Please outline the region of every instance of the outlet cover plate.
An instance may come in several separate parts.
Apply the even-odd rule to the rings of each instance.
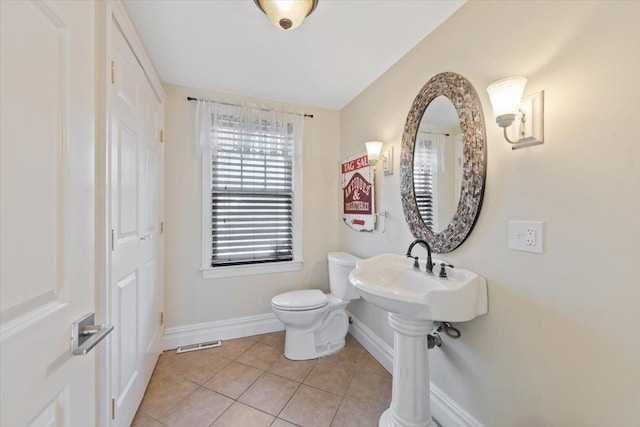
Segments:
[[[543,239],[544,235],[543,230],[543,222],[539,221],[530,221],[510,220],[508,233],[509,237],[508,245],[509,249],[536,253],[543,253]]]
[[[394,153],[394,148],[392,145],[383,155],[382,161],[383,167],[383,173],[385,176],[389,175],[393,175]]]

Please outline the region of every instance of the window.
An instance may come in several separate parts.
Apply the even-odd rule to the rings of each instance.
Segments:
[[[293,168],[294,148],[292,125],[287,123],[259,123],[259,129],[246,130],[234,117],[223,117],[218,120],[218,126],[213,130],[214,136],[218,140],[216,153],[212,157],[211,191],[212,207],[212,266],[267,262],[288,261],[293,260],[292,235]]]
[[[203,206],[208,211],[203,214],[208,238],[202,240],[206,246],[203,257],[205,277],[212,277],[294,270],[301,268],[301,224],[300,159],[302,116],[270,111],[262,108],[215,103],[206,114],[210,117],[209,144],[203,152],[203,164],[204,196]]]
[[[426,226],[436,230],[436,224],[435,212],[433,204],[434,194],[434,183],[435,175],[432,170],[433,160],[433,156],[432,141],[424,138],[418,138],[416,142],[414,158],[414,186],[416,203],[421,217]]]

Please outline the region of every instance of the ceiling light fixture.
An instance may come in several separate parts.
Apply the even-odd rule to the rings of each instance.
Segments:
[[[253,0],[256,4],[267,16],[272,23],[277,27],[286,30],[294,29],[300,25],[306,17],[312,13],[317,6],[319,0]]]

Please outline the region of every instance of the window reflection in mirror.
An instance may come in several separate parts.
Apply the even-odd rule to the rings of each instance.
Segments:
[[[414,150],[413,171],[413,181],[416,201],[419,213],[425,225],[437,233],[441,232],[448,226],[456,212],[460,197],[462,180],[463,160],[463,135],[457,112],[452,102],[445,96],[440,95],[432,100],[421,119],[416,138]]]

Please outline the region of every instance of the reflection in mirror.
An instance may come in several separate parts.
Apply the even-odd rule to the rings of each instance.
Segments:
[[[442,95],[435,98],[428,106],[420,122],[415,142],[413,168],[413,181],[416,201],[419,213],[424,223],[436,233],[443,231],[448,225],[455,215],[460,197],[463,159],[463,137],[458,115],[454,106],[447,97]]]

